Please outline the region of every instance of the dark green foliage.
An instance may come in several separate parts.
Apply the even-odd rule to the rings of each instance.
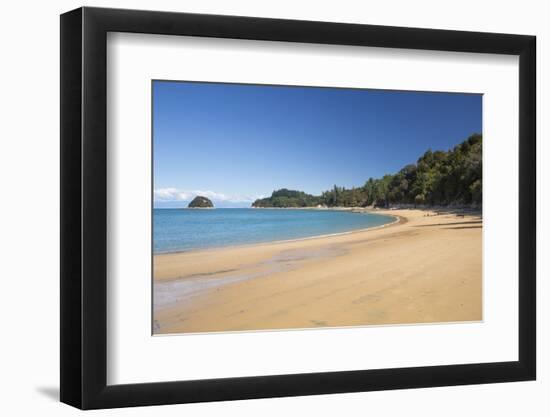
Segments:
[[[416,194],[424,194],[427,204],[436,205],[463,204],[481,204],[482,200],[482,135],[474,134],[448,152],[427,152],[417,161],[417,169]]]
[[[212,201],[209,199],[205,197],[201,196],[197,196],[189,203],[188,208],[210,208],[214,207]]]
[[[310,207],[320,205],[320,197],[316,197],[299,191],[284,189],[273,191],[273,192],[271,197],[256,200],[252,205],[252,207],[276,207],[281,208],[286,207],[291,208]]]
[[[365,206],[367,202],[367,193],[363,187],[347,189],[343,187],[339,187],[335,185],[332,190],[322,192],[320,204],[330,207],[352,207]]]
[[[348,189],[334,185],[332,189],[324,192],[318,197],[299,191],[283,189],[273,192],[272,197],[254,201],[253,207],[310,207],[320,205],[331,207],[347,207],[370,206],[385,207],[398,204],[425,205],[468,205],[473,204],[482,205],[482,136],[474,133],[466,140],[448,151],[427,151],[418,160],[416,164],[405,165],[398,173],[377,179],[370,178],[362,187]]]

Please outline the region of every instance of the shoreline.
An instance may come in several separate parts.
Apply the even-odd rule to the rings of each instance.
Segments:
[[[391,226],[397,224],[401,221],[406,221],[405,217],[390,214],[371,213],[390,217],[394,217],[394,221],[381,225],[358,229],[354,229],[348,231],[316,235],[302,237],[291,239],[276,240],[253,242],[233,245],[196,248],[185,250],[170,251],[153,253],[153,256],[162,256],[166,255],[190,253],[200,251],[211,251],[235,248],[240,248],[259,245],[285,243],[306,240],[316,239],[334,236],[344,235],[369,231]]]
[[[317,236],[287,241],[267,242],[220,248],[154,255],[154,334],[339,327],[373,325],[476,321],[482,320],[481,287],[481,214],[450,211],[438,214],[435,210],[412,210],[382,210],[378,213],[396,217],[396,221],[376,227],[323,236]]]

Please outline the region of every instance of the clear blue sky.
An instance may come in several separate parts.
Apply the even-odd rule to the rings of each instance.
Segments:
[[[301,87],[153,81],[153,123],[155,207],[182,207],[199,192],[212,198],[217,206],[248,206],[254,198],[270,195],[273,190],[281,188],[297,189],[317,195],[335,184],[346,187],[361,186],[370,177],[380,177],[387,173],[394,173],[408,163],[413,163],[428,149],[447,150],[482,129],[482,95]]]

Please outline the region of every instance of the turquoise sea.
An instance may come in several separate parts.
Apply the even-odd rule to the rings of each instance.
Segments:
[[[393,222],[393,216],[367,213],[354,213],[347,211],[283,209],[215,208],[217,209],[153,209],[153,236],[155,253],[178,252],[199,249],[303,238],[345,232],[379,226]]]

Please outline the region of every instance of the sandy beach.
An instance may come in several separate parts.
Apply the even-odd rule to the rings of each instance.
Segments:
[[[153,331],[157,334],[255,330],[443,322],[478,321],[482,319],[482,219],[479,214],[417,210],[378,211],[378,213],[397,216],[398,222],[384,227],[324,237],[159,255],[154,255],[154,286]]]

